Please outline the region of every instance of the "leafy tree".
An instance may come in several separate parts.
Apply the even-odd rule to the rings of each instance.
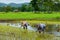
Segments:
[[[23,12],[27,10],[26,7],[27,9],[27,5],[23,4],[21,8],[21,12],[22,10]]]
[[[54,6],[55,5],[57,7],[54,3],[57,2],[59,2],[59,0],[32,0],[31,2],[33,8],[34,6],[34,10],[37,11],[47,11],[49,13],[53,10]]]
[[[60,1],[59,0],[55,0],[54,3],[52,10],[53,8],[53,11],[60,11]]]
[[[10,6],[5,6],[4,8],[5,12],[8,12],[12,10]]]
[[[33,0],[31,1],[32,7],[33,7],[35,12],[40,10],[39,5],[39,4],[38,0]]]
[[[33,11],[33,9],[32,5],[27,5],[26,10],[27,8],[28,13],[29,12]]]

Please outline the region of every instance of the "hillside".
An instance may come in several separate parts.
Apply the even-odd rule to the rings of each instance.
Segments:
[[[21,7],[22,5],[23,4],[28,5],[30,3],[18,3],[20,4],[12,3],[7,4],[3,3],[0,3],[0,7],[7,6],[7,5],[13,7]]]

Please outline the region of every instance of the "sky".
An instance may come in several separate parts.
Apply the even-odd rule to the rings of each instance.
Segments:
[[[30,0],[0,0],[0,3],[7,3],[5,4],[12,3],[18,3],[16,4],[21,3],[30,2]]]

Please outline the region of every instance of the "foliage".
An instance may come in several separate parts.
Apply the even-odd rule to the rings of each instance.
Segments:
[[[32,7],[34,7],[34,9],[35,11],[47,11],[49,14],[51,11],[56,11],[56,10],[59,10],[58,7],[60,7],[60,6],[56,6],[56,5],[59,5],[59,2],[60,2],[59,0],[33,0],[31,1]],[[56,3],[57,2],[57,4]],[[57,9],[55,10],[55,9]],[[55,5],[55,6],[54,5]]]
[[[31,1],[28,5],[26,4],[22,4],[22,6],[18,7],[12,7],[7,5],[7,6],[0,7],[0,12],[14,12],[14,10],[18,10],[20,12],[21,11],[22,12],[26,11],[27,12],[37,11],[36,12],[40,11],[41,13],[41,11],[51,13],[49,12],[56,11],[60,11],[60,1],[58,0],[31,0]]]

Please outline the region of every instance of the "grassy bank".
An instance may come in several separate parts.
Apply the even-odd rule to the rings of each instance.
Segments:
[[[60,24],[60,21],[43,21],[31,20],[25,20],[26,21],[31,24],[36,24],[40,23],[49,24],[53,24],[51,25],[56,24]],[[21,21],[19,22],[21,22],[24,20]]]
[[[39,33],[27,30],[25,30],[20,28],[16,28],[8,26],[0,26],[0,40],[45,40],[52,39],[53,36],[49,34],[45,34],[43,35],[44,34],[39,34]]]
[[[30,19],[35,20],[60,20],[60,12],[55,13],[57,12],[53,12],[52,14],[43,14],[43,12],[40,13],[42,14],[30,12],[15,12],[17,13],[13,12],[9,12],[5,13],[6,12],[0,12],[0,20],[9,20],[7,19],[12,20],[22,20],[26,19],[27,20],[32,20]]]

